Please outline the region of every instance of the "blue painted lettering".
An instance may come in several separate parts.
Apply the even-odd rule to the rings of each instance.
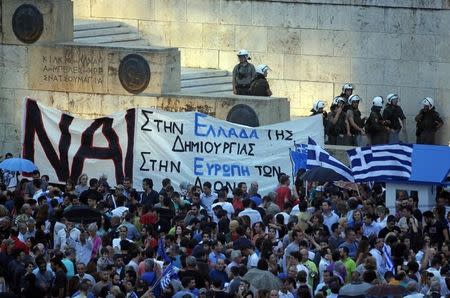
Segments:
[[[199,157],[195,157],[194,160],[194,174],[198,176],[203,176],[203,167],[202,163],[204,159],[204,158]]]

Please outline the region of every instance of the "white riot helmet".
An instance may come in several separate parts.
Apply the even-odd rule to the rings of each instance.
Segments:
[[[381,96],[377,96],[373,98],[373,106],[378,107],[382,107],[383,105],[383,98]]]
[[[247,50],[243,49],[242,49],[238,51],[237,56],[240,57],[238,56],[243,56],[247,57],[248,60],[252,59],[249,56],[249,52]]]
[[[393,100],[397,100],[397,102],[399,98],[398,94],[391,93],[393,94],[388,94],[387,97],[387,102],[388,104],[392,104],[392,102]]]
[[[333,100],[333,105],[338,105],[340,103],[345,104],[346,101],[345,98],[344,98],[340,96],[336,96]]]
[[[324,100],[319,99],[319,100],[316,101],[313,105],[313,109],[315,112],[319,111],[319,110],[324,108],[326,104]]]
[[[434,102],[433,98],[429,97],[425,97],[422,101],[422,105],[424,106],[428,106],[430,109],[434,107]]]
[[[269,66],[265,64],[262,64],[258,65],[255,69],[256,73],[264,75],[270,70],[272,70],[268,67]]]
[[[354,102],[358,102],[361,101],[361,97],[360,99],[359,95],[353,94],[355,95],[351,95],[348,99],[348,103],[351,104]]]
[[[345,83],[342,88],[342,92],[345,92],[345,90],[353,90],[354,88],[352,84],[350,83]]]

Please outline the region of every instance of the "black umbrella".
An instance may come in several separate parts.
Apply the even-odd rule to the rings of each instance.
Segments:
[[[331,169],[322,167],[315,167],[313,168],[308,170],[300,177],[302,180],[311,181],[316,181],[321,183],[326,182],[344,181],[348,181],[348,179]]]
[[[101,220],[101,218],[102,214],[98,210],[91,208],[87,206],[72,206],[69,210],[65,210],[63,214],[66,219],[71,222],[87,224],[97,222]]]

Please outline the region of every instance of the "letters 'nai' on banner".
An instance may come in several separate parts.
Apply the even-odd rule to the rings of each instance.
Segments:
[[[163,178],[170,178],[175,187],[184,181],[199,185],[207,181],[212,183],[214,189],[219,189],[223,186],[234,187],[240,182],[258,181],[261,193],[266,193],[274,189],[277,184],[277,175],[282,172],[292,176],[292,166],[289,152],[296,144],[307,143],[309,136],[322,146],[324,141],[321,115],[255,128],[234,124],[197,112],[167,112],[154,109],[133,109],[96,119],[79,119],[52,108],[48,108],[33,100],[26,99],[22,131],[23,157],[34,161],[43,174],[49,175],[51,181],[63,183],[70,177],[75,180],[83,173],[87,173],[89,177],[98,177],[105,174],[110,185],[120,184],[124,177],[131,177],[135,188],[141,189],[142,178],[152,178],[157,190]]]

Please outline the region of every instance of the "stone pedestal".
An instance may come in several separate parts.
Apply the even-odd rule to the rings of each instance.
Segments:
[[[76,44],[59,44],[51,47],[43,46],[31,46],[28,51],[29,79],[28,89],[85,93],[110,94],[124,95],[144,93],[149,94],[157,94],[180,91],[180,56],[177,48],[152,48],[148,47],[135,49],[130,49],[117,47],[91,46]]]
[[[71,0],[59,0],[55,1],[49,0],[33,0],[29,1],[19,0],[0,0],[1,16],[1,27],[0,42],[4,44],[13,44],[18,45],[51,43],[73,41],[73,5]]]

